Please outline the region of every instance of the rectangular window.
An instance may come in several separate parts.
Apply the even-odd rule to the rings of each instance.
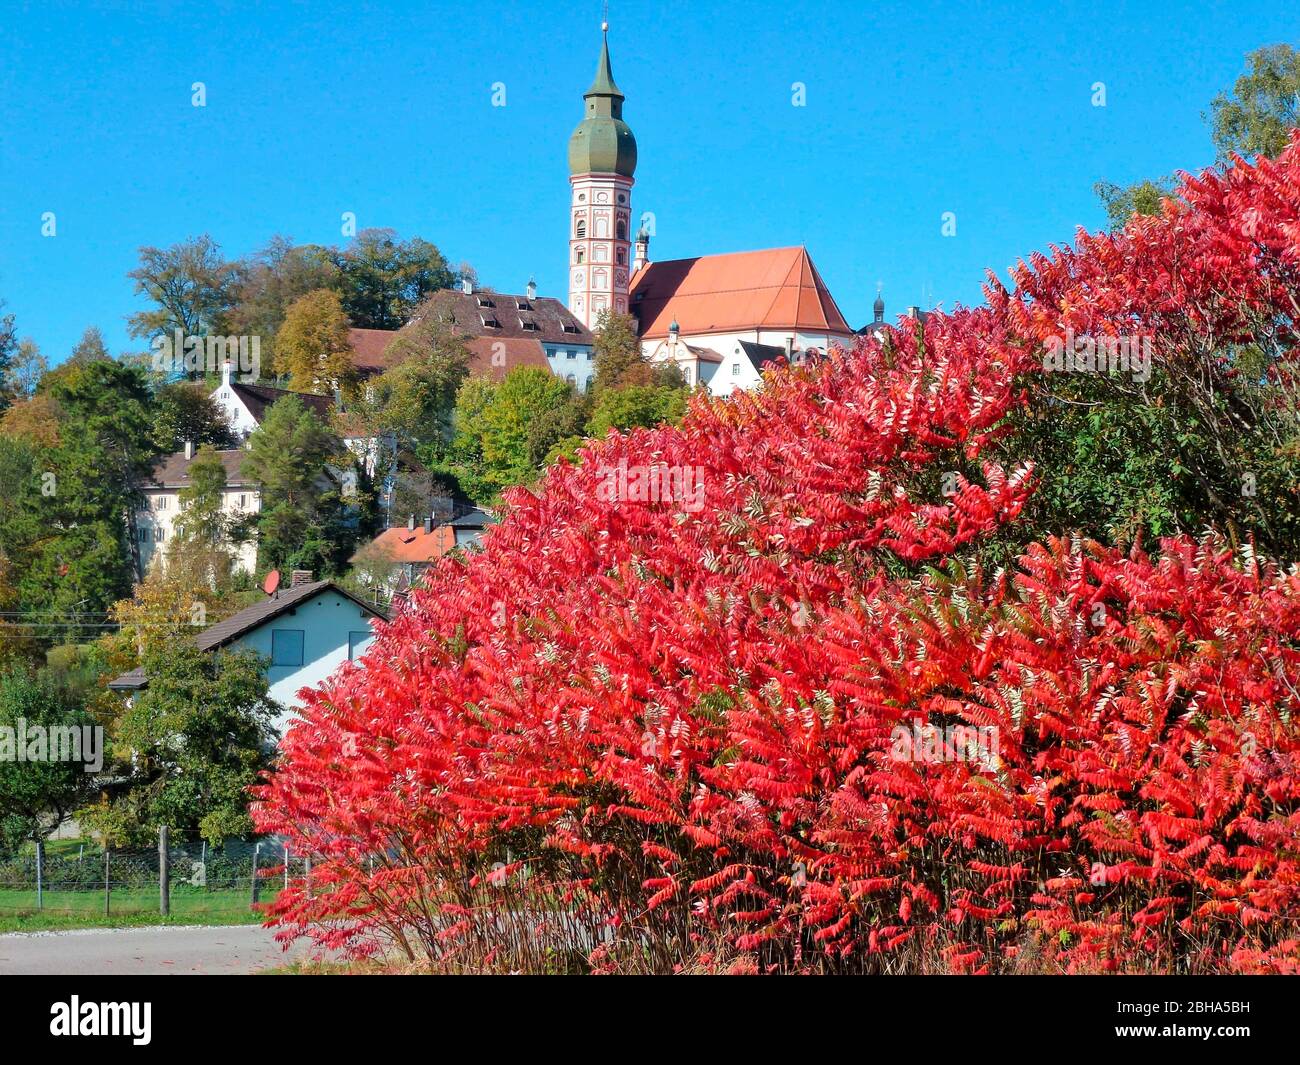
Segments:
[[[739,375],[740,371],[740,364],[736,363],[732,365],[732,376]]]
[[[566,352],[567,359],[576,359],[577,352],[572,350]]]
[[[374,633],[370,631],[350,631],[348,635],[349,647],[349,660],[355,661],[362,657],[374,639]]]
[[[149,543],[149,529],[146,527],[141,527],[138,531],[138,538],[140,543]]]
[[[155,532],[155,540],[160,543],[166,541],[167,531],[165,527],[158,527]]]
[[[283,629],[274,629],[272,633],[272,666],[280,666],[295,667],[303,665],[305,630]]]

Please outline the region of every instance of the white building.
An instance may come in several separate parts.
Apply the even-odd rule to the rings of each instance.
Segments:
[[[191,484],[190,473],[196,454],[193,444],[187,444],[185,450],[165,457],[155,467],[149,482],[143,488],[145,506],[136,513],[137,535],[142,567],[147,571],[156,557],[165,552],[168,542],[175,537],[175,522],[181,512],[180,491]],[[247,451],[236,449],[216,452],[226,472],[226,485],[222,494],[222,515],[232,523],[260,512],[260,486],[241,472]],[[251,541],[232,546],[235,568],[253,572],[256,565],[256,544]]]
[[[243,383],[233,379],[231,363],[222,365],[222,381],[211,394],[212,400],[220,407],[236,436],[243,441],[262,423],[270,406],[280,399],[295,395],[327,425],[330,421],[332,401],[329,397],[311,394],[293,392],[268,386]]]
[[[375,637],[370,623],[376,618],[384,618],[382,612],[329,581],[311,581],[306,573],[294,575],[297,582],[236,614],[203,630],[194,640],[201,651],[254,651],[268,659],[269,696],[286,708],[275,724],[281,734],[302,704],[297,695],[303,687],[314,687],[334,673],[343,662],[360,658]],[[109,689],[132,694],[148,687],[148,676],[138,668],[109,682]]]

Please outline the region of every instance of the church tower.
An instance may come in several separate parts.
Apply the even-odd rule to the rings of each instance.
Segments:
[[[589,328],[594,328],[603,309],[627,314],[630,270],[631,191],[637,158],[636,142],[630,129],[622,119],[623,95],[613,80],[607,41],[608,23],[602,23],[603,43],[594,82],[584,95],[585,116],[570,138],[568,150],[571,190],[568,309]]]

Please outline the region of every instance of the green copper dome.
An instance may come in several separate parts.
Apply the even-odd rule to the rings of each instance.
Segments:
[[[634,136],[622,117],[623,95],[613,80],[606,38],[603,42],[595,80],[585,94],[585,116],[569,140],[569,165],[571,175],[590,173],[612,173],[632,178],[637,160],[637,149]]]

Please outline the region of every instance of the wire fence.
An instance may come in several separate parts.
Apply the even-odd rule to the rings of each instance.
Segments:
[[[201,840],[173,842],[163,829],[157,848],[105,848],[97,843],[64,840],[44,842],[16,855],[0,856],[0,915],[27,916],[111,917],[143,914],[210,919],[251,919],[257,912],[254,906],[272,901],[283,887],[311,880],[311,858],[295,855],[276,838],[227,840],[218,847]]]

